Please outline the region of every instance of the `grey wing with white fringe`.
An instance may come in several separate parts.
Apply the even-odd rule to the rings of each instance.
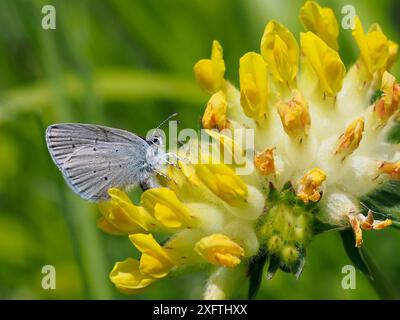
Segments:
[[[65,179],[74,192],[86,200],[95,201],[105,200],[109,198],[107,191],[112,187],[124,188],[141,182],[142,176],[146,174],[146,153],[149,146],[146,140],[127,131],[101,126],[89,124],[65,123],[67,124],[57,124],[49,126],[46,131],[46,143],[52,159],[61,171]]]

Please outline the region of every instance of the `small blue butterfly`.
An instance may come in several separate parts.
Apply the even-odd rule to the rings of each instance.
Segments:
[[[144,189],[152,188],[159,186],[154,175],[159,174],[164,175],[160,171],[163,165],[170,163],[168,159],[169,153],[165,153],[161,136],[154,134],[147,140],[128,131],[91,124],[67,123],[50,125],[46,130],[46,142],[51,157],[62,173],[66,181],[73,191],[84,199],[92,201],[108,200],[108,189],[112,187],[125,188],[138,184]],[[164,121],[159,127],[175,115],[174,114]]]

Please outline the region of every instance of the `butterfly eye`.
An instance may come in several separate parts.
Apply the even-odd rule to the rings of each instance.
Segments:
[[[150,141],[151,141],[152,144],[157,144],[158,146],[161,142],[161,138],[159,136],[156,136],[152,137]]]

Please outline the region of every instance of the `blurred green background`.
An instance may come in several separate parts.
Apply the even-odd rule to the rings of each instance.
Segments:
[[[96,228],[97,207],[81,200],[67,188],[56,166],[52,163],[45,146],[44,131],[48,124],[58,122],[88,122],[123,128],[143,135],[173,112],[178,112],[183,127],[199,128],[199,120],[208,97],[196,86],[191,69],[198,59],[209,57],[212,39],[218,39],[223,46],[228,79],[238,84],[238,60],[246,51],[258,51],[260,39],[267,21],[274,18],[289,27],[297,38],[302,28],[298,19],[298,11],[304,1],[282,0],[277,1],[255,0],[203,0],[81,1],[77,0],[59,1],[1,0],[0,5],[0,298],[7,299],[93,299],[134,298],[176,299],[199,298],[207,275],[206,270],[160,281],[138,296],[125,296],[118,293],[109,281],[108,274],[115,261],[138,255],[127,238],[106,235]],[[302,277],[297,281],[291,274],[280,273],[270,282],[263,281],[258,299],[377,299],[377,295],[364,276],[358,273],[356,290],[341,289],[342,266],[350,263],[342,248],[339,234],[326,234],[315,237],[308,251],[308,260]],[[365,27],[376,21],[380,23],[386,35],[400,43],[400,12],[396,0],[364,1],[318,1],[334,9],[340,22],[342,5],[353,4]],[[400,287],[400,233],[394,229],[365,234],[366,246],[382,272],[394,286]],[[341,30],[340,42],[342,58],[348,67],[355,60],[359,52],[352,40],[350,30]],[[41,268],[46,264],[55,265],[57,273],[57,290],[43,290],[41,286]],[[55,5],[57,30],[41,29],[41,7],[46,4]],[[392,71],[400,78],[400,63]],[[245,298],[245,288],[234,297]]]

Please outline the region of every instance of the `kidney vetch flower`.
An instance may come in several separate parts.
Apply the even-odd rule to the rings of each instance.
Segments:
[[[101,229],[111,234],[126,235],[141,254],[139,261],[131,258],[116,263],[109,278],[121,292],[136,293],[168,275],[193,266],[210,265],[211,274],[204,291],[205,299],[226,299],[235,286],[250,277],[251,297],[258,287],[257,279],[264,266],[268,265],[267,278],[271,279],[278,269],[300,276],[304,266],[307,247],[313,236],[322,230],[351,230],[355,251],[363,244],[363,231],[383,229],[395,224],[394,220],[364,209],[361,197],[380,186],[386,181],[400,179],[399,146],[386,142],[386,135],[399,116],[400,85],[389,71],[396,58],[398,46],[386,37],[380,27],[374,23],[367,32],[357,16],[352,34],[359,49],[359,59],[347,70],[338,53],[338,24],[333,11],[308,0],[300,10],[300,19],[307,31],[300,33],[299,42],[289,30],[275,20],[266,25],[260,44],[260,52],[248,52],[241,57],[239,63],[240,90],[224,78],[225,70],[222,47],[218,41],[213,41],[211,59],[201,59],[193,68],[198,84],[211,95],[201,122],[212,143],[213,153],[205,153],[204,141],[193,139],[177,150],[178,156],[188,161],[180,161],[178,166],[169,166],[166,172],[168,179],[162,179],[161,187],[143,191],[139,204],[134,204],[122,190],[109,189],[110,200],[100,204],[102,216],[98,223]],[[240,138],[235,137],[234,132],[245,128],[254,130],[254,154],[245,154]],[[251,173],[241,174],[239,169],[247,165],[255,165]],[[167,240],[160,242],[155,234],[167,235]],[[200,161],[193,161],[195,154],[200,154]],[[223,160],[229,157],[234,159],[230,164]]]

